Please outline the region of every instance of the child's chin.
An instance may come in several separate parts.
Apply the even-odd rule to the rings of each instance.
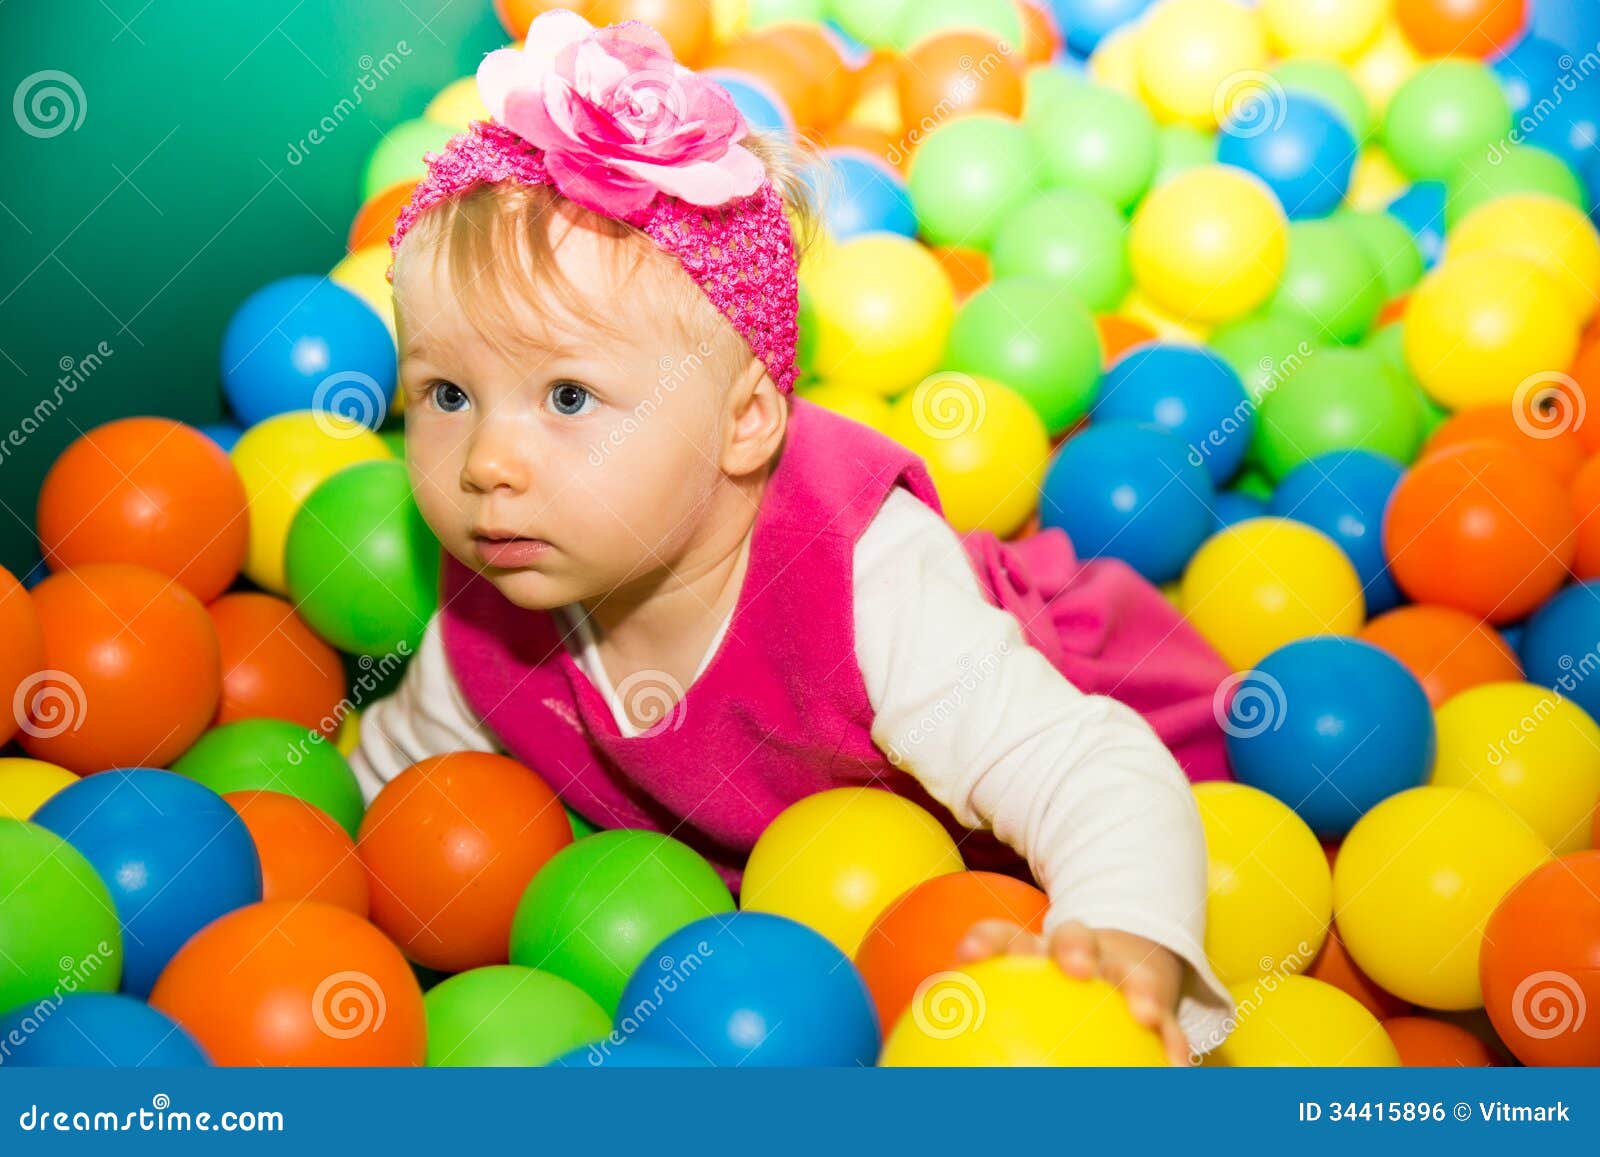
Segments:
[[[484,571],[484,575],[509,602],[524,610],[547,611],[577,600],[578,593],[568,589],[567,584],[530,569],[512,571]]]

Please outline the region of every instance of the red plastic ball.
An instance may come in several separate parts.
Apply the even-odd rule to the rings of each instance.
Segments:
[[[338,729],[342,718],[338,708],[346,693],[345,673],[338,652],[307,625],[287,601],[265,593],[241,592],[222,596],[208,607],[219,641],[222,676],[222,693],[215,721],[216,725],[252,718],[284,719],[331,737]]]

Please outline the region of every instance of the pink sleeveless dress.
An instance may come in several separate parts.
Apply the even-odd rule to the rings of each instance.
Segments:
[[[929,807],[957,832],[968,866],[1017,870],[1017,857],[987,833],[967,833],[876,747],[870,733],[873,716],[854,651],[853,554],[857,540],[896,485],[938,510],[941,506],[922,460],[884,436],[802,399],[794,399],[785,442],[754,523],[746,574],[730,623],[711,662],[659,724],[632,738],[621,735],[606,701],[564,646],[559,614],[519,609],[487,580],[446,553],[442,569],[441,627],[448,663],[469,705],[515,757],[543,777],[574,810],[601,826],[664,831],[699,850],[734,887],[756,837],[781,810],[807,795],[839,786],[871,785],[899,792]],[[965,545],[983,590],[1025,625],[1025,635],[1077,688],[1118,698],[1141,712],[1194,780],[1228,777],[1226,758],[1211,698],[1230,669],[1155,589],[1119,560],[1078,560],[1063,532],[1051,529],[1011,543],[982,531],[966,536]]]

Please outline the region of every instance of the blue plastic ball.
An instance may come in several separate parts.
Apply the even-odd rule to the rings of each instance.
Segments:
[[[1065,33],[1067,46],[1074,52],[1082,56],[1090,55],[1105,36],[1123,26],[1133,22],[1149,7],[1152,0],[1050,0],[1050,5],[1057,27]]]
[[[1271,653],[1233,685],[1223,725],[1231,764],[1237,781],[1270,793],[1294,810],[1321,839],[1340,839],[1366,811],[1389,796],[1424,783],[1432,769],[1436,747],[1434,716],[1421,684],[1397,659],[1367,643],[1346,637],[1322,636],[1295,641]]]
[[[1150,424],[1175,434],[1200,461],[1214,484],[1221,485],[1237,472],[1255,430],[1254,414],[1237,372],[1217,354],[1205,348],[1155,342],[1138,345],[1125,352],[1103,375],[1090,413],[1094,422],[1129,421]]]
[[[0,1018],[0,1064],[22,1067],[153,1068],[209,1066],[209,1059],[191,1036],[171,1018],[130,995],[103,993],[73,993],[54,1004],[47,1001],[18,1008]]]
[[[738,110],[752,129],[762,132],[793,133],[795,127],[792,117],[781,97],[769,86],[749,75],[731,70],[708,70],[705,74],[726,90]]]
[[[1600,720],[1600,582],[1577,583],[1557,593],[1525,621],[1517,647],[1527,681],[1554,689],[1583,708],[1592,717]]]
[[[633,1040],[696,1052],[717,1066],[800,1067],[869,1066],[875,1063],[881,1040],[876,1013],[865,984],[853,963],[822,935],[788,918],[755,911],[705,917],[688,925],[657,945],[628,983],[619,1002],[618,1024]]]
[[[673,1047],[655,1041],[626,1036],[620,1043],[605,1040],[573,1049],[552,1061],[548,1067],[588,1069],[595,1068],[673,1068],[710,1067],[709,1062],[687,1046]]]
[[[1492,62],[1491,66],[1506,96],[1514,119],[1519,118],[1545,98],[1554,98],[1563,70],[1558,62],[1563,54],[1561,47],[1535,36],[1525,36],[1507,52]]]
[[[1504,643],[1520,656],[1522,641],[1525,635],[1526,627],[1525,622],[1503,625],[1497,629]]]
[[[208,436],[224,451],[231,451],[244,432],[243,428],[235,424],[226,422],[220,422],[199,426],[200,431]]]
[[[1212,503],[1213,523],[1213,533],[1238,523],[1266,515],[1268,511],[1268,504],[1263,499],[1241,491],[1231,490],[1218,493]]]
[[[1351,560],[1361,581],[1369,617],[1399,606],[1403,598],[1389,570],[1382,542],[1383,518],[1389,499],[1405,471],[1399,463],[1368,450],[1335,451],[1303,462],[1284,477],[1268,505],[1268,514],[1299,521],[1321,531],[1334,540]]]
[[[1432,268],[1442,256],[1444,246],[1446,190],[1442,181],[1418,181],[1388,204],[1387,211],[1410,229],[1423,257],[1425,267]]]
[[[1215,491],[1199,457],[1176,435],[1152,426],[1126,420],[1092,424],[1062,445],[1046,475],[1040,509],[1040,526],[1064,529],[1080,557],[1113,557],[1123,560],[1151,582],[1162,583],[1177,577],[1212,528]]]
[[[1322,101],[1301,92],[1264,91],[1248,99],[1223,127],[1218,140],[1217,161],[1256,174],[1272,189],[1291,219],[1325,217],[1342,203],[1349,189],[1359,148],[1350,129],[1336,110]]]
[[[254,840],[234,809],[221,796],[189,778],[164,770],[137,768],[98,772],[62,789],[37,809],[32,821],[62,836],[84,855],[109,888],[123,927],[125,948],[122,991],[146,997],[170,958],[195,932],[219,916],[262,899],[261,869]]]
[[[223,336],[220,363],[223,389],[233,413],[247,427],[279,413],[312,409],[336,412],[375,429],[384,419],[396,390],[397,366],[395,343],[384,321],[362,298],[325,277],[303,275],[276,280],[251,295],[233,314]]]
[[[823,158],[829,171],[824,180],[828,194],[823,199],[826,230],[836,242],[867,232],[888,232],[910,238],[917,234],[917,220],[906,183],[885,164],[860,149],[832,149]]]

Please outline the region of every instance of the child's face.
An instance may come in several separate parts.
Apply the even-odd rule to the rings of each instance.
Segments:
[[[724,479],[718,464],[726,369],[706,341],[687,337],[669,305],[667,277],[682,272],[648,260],[630,274],[613,250],[620,242],[560,221],[552,227],[556,261],[584,304],[613,328],[597,328],[556,301],[520,306],[519,337],[533,346],[518,355],[502,354],[478,335],[430,260],[398,261],[394,284],[401,342],[401,388],[405,393],[407,458],[419,508],[447,551],[486,576],[515,604],[536,610],[594,598],[669,568],[695,532],[697,510]]]

